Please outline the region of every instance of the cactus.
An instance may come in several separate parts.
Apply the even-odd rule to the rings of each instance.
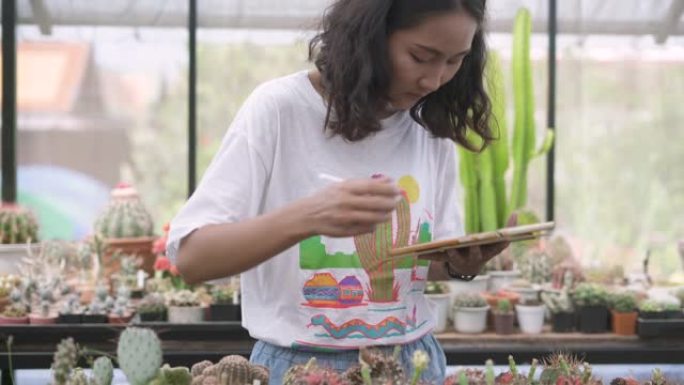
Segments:
[[[410,211],[410,205],[406,193],[403,193],[396,209],[397,223],[396,239],[394,239],[393,223],[392,219],[376,226],[374,232],[355,236],[354,241],[362,265],[370,279],[370,290],[367,296],[371,302],[393,302],[397,300],[398,290],[394,283],[394,270],[397,260],[392,258],[390,251],[394,248],[407,246],[409,241],[411,220]]]
[[[397,346],[392,355],[387,355],[375,349],[363,348],[359,350],[359,357],[360,365],[356,365],[349,368],[342,376],[352,385],[364,385],[368,382],[364,380],[364,367],[368,372],[368,377],[372,380],[372,384],[404,384],[406,380],[406,375],[404,369],[399,361],[399,357],[400,347]]]
[[[0,243],[5,244],[21,244],[29,242],[38,242],[38,230],[39,228],[37,220],[32,212],[18,205],[10,203],[3,203],[0,206]]]
[[[553,140],[553,130],[547,130],[547,135],[541,148],[535,152],[534,100],[531,67],[529,53],[529,43],[531,28],[529,11],[523,8],[518,13],[515,21],[513,51],[513,70],[515,121],[511,148],[509,154],[503,79],[499,57],[491,50],[487,62],[487,89],[492,101],[493,123],[498,130],[498,139],[477,155],[464,148],[459,148],[460,158],[461,181],[465,194],[465,214],[466,232],[471,233],[494,230],[505,226],[506,220],[511,213],[525,206],[527,198],[527,168],[534,157],[545,154],[549,149]],[[511,161],[513,165],[513,178],[510,190],[510,199],[506,196],[505,175]],[[476,147],[481,143],[473,143]]]
[[[563,312],[566,313],[570,313],[574,311],[574,307],[570,296],[566,290],[563,290],[559,292],[549,292],[543,291],[540,295],[542,301],[547,307],[551,313],[555,314]]]
[[[516,259],[516,264],[523,278],[533,284],[544,284],[552,281],[553,275],[553,267],[551,257],[546,250],[538,248],[530,248],[519,258]]]
[[[248,360],[241,356],[234,355],[224,357],[215,365],[208,361],[203,361],[192,366],[191,372],[192,378],[192,385],[207,385],[230,384],[254,384],[258,383],[267,385],[269,381],[269,373],[267,368],[262,366],[250,364]]]
[[[94,378],[97,385],[111,385],[113,378],[113,366],[111,360],[107,357],[102,356],[98,358],[94,361],[93,366],[92,373]]]
[[[607,306],[609,295],[607,289],[603,286],[599,284],[587,283],[582,283],[575,288],[572,294],[573,302],[579,306]]]
[[[80,350],[78,346],[74,341],[73,338],[68,338],[62,340],[58,345],[53,357],[53,363],[51,368],[53,375],[54,385],[65,385],[70,376],[73,369],[76,365],[80,354]]]
[[[166,364],[160,368],[157,374],[156,378],[149,382],[149,385],[191,385],[192,377],[188,368],[184,367],[175,367],[173,368]]]
[[[457,295],[454,299],[453,308],[475,308],[488,306],[486,300],[478,293],[465,293],[465,292]]]
[[[100,385],[95,383],[93,379],[88,377],[84,371],[80,368],[75,368],[71,373],[66,383],[68,385]]]
[[[145,385],[156,376],[162,362],[161,342],[157,336],[152,330],[139,328],[128,328],[121,333],[117,349],[117,356],[120,367],[132,385]]]
[[[106,238],[132,238],[153,236],[154,232],[154,224],[151,216],[144,206],[140,199],[137,191],[129,185],[125,184],[119,184],[111,193],[111,199],[107,206],[97,219],[95,223],[95,232],[102,235]]]
[[[544,367],[540,376],[539,382],[543,384],[566,384],[589,385],[598,385],[603,382],[593,377],[591,365],[573,356],[568,356],[561,354],[553,354],[544,361]]]
[[[296,365],[288,369],[283,379],[283,385],[348,385],[348,381],[334,371],[335,370],[319,367],[317,364],[315,358],[311,358],[305,365]]]

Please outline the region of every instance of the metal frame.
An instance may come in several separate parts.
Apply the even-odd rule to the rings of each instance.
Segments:
[[[17,101],[16,84],[17,80],[16,71],[16,0],[2,0],[2,55],[3,59],[2,74],[2,135],[2,201],[12,203],[16,201],[17,191],[16,133]]]

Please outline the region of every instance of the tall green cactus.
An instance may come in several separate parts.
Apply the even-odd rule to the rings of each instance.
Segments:
[[[361,263],[370,279],[370,285],[369,300],[373,302],[392,302],[396,300],[398,293],[394,283],[394,269],[396,261],[392,257],[390,253],[392,249],[408,245],[411,221],[410,210],[410,204],[404,192],[396,209],[397,223],[396,239],[394,239],[393,224],[392,219],[377,225],[374,232],[355,236],[354,241]]]
[[[162,363],[162,357],[161,342],[155,333],[151,329],[135,328],[131,327],[123,331],[120,336],[117,348],[117,357],[120,367],[132,385],[145,385],[156,376],[159,369]]]
[[[527,199],[527,169],[532,158],[546,153],[550,147],[553,139],[553,132],[549,129],[542,147],[535,154],[534,94],[529,49],[531,26],[529,11],[523,7],[517,14],[514,31],[513,56],[513,68],[515,119],[511,149],[509,151],[508,128],[506,120],[506,106],[504,82],[499,56],[493,51],[489,52],[486,69],[487,89],[492,102],[492,116],[491,123],[497,138],[490,146],[480,153],[473,153],[460,147],[460,177],[465,193],[465,216],[466,232],[471,233],[494,230],[505,226],[507,219],[511,213],[525,206]],[[511,162],[512,157],[513,171],[513,178],[510,190],[510,201],[507,197],[505,175]],[[470,133],[469,140],[476,146],[482,142]]]

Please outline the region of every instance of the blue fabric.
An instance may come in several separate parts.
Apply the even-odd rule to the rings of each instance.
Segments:
[[[282,385],[285,372],[292,366],[307,363],[311,357],[315,357],[319,366],[333,369],[341,373],[351,366],[358,364],[358,350],[353,350],[337,352],[318,352],[299,350],[276,346],[262,341],[257,341],[252,351],[250,361],[255,364],[262,365],[268,368],[270,373],[270,385]],[[443,351],[439,343],[431,333],[420,339],[402,346],[401,353],[401,362],[406,372],[411,374],[412,370],[411,358],[415,350],[424,350],[430,358],[430,363],[420,379],[433,384],[443,384],[446,370],[446,359]],[[389,355],[394,351],[394,346],[379,346],[378,349]]]

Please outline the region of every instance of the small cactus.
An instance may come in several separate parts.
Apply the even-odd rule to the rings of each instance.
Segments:
[[[32,212],[15,204],[9,203],[3,203],[0,206],[0,243],[5,244],[21,244],[29,242],[38,242],[38,230],[39,228],[37,220]]]
[[[191,385],[192,377],[188,368],[184,367],[171,367],[167,364],[163,365],[159,370],[156,378],[149,383],[149,385]]]
[[[139,328],[128,328],[121,333],[117,349],[117,356],[120,367],[125,374],[129,382],[133,385],[144,385],[154,378],[162,363],[162,358],[161,343],[158,337],[152,330]]]
[[[332,369],[323,368],[318,366],[315,358],[311,358],[305,365],[296,365],[290,368],[286,373],[283,380],[283,385],[348,385],[349,382]]]
[[[95,383],[93,379],[88,377],[84,371],[80,368],[75,368],[71,373],[66,383],[68,385],[100,385]]]
[[[385,384],[385,383],[402,384],[406,382],[406,375],[404,369],[399,361],[399,346],[392,355],[387,355],[375,349],[363,348],[359,350],[359,357],[360,365],[353,366],[346,371],[343,376],[352,385],[364,385],[364,376],[363,370],[366,366],[369,372],[369,376],[374,383]]]
[[[79,348],[72,338],[68,338],[63,340],[58,344],[57,349],[53,357],[53,363],[51,367],[53,374],[54,385],[65,385],[70,376],[73,369],[76,365],[79,357]]]
[[[111,385],[113,377],[113,366],[111,360],[107,357],[102,356],[96,359],[93,364],[93,371],[92,369],[93,377],[98,385]]]
[[[460,293],[455,297],[454,302],[454,308],[474,308],[483,307],[487,306],[487,302],[480,294],[476,293]]]
[[[137,191],[129,185],[125,184],[119,184],[111,193],[111,199],[107,206],[97,219],[95,223],[95,232],[100,234],[107,238],[132,238],[153,236],[154,232],[154,224],[151,216],[144,206],[140,199]]]

